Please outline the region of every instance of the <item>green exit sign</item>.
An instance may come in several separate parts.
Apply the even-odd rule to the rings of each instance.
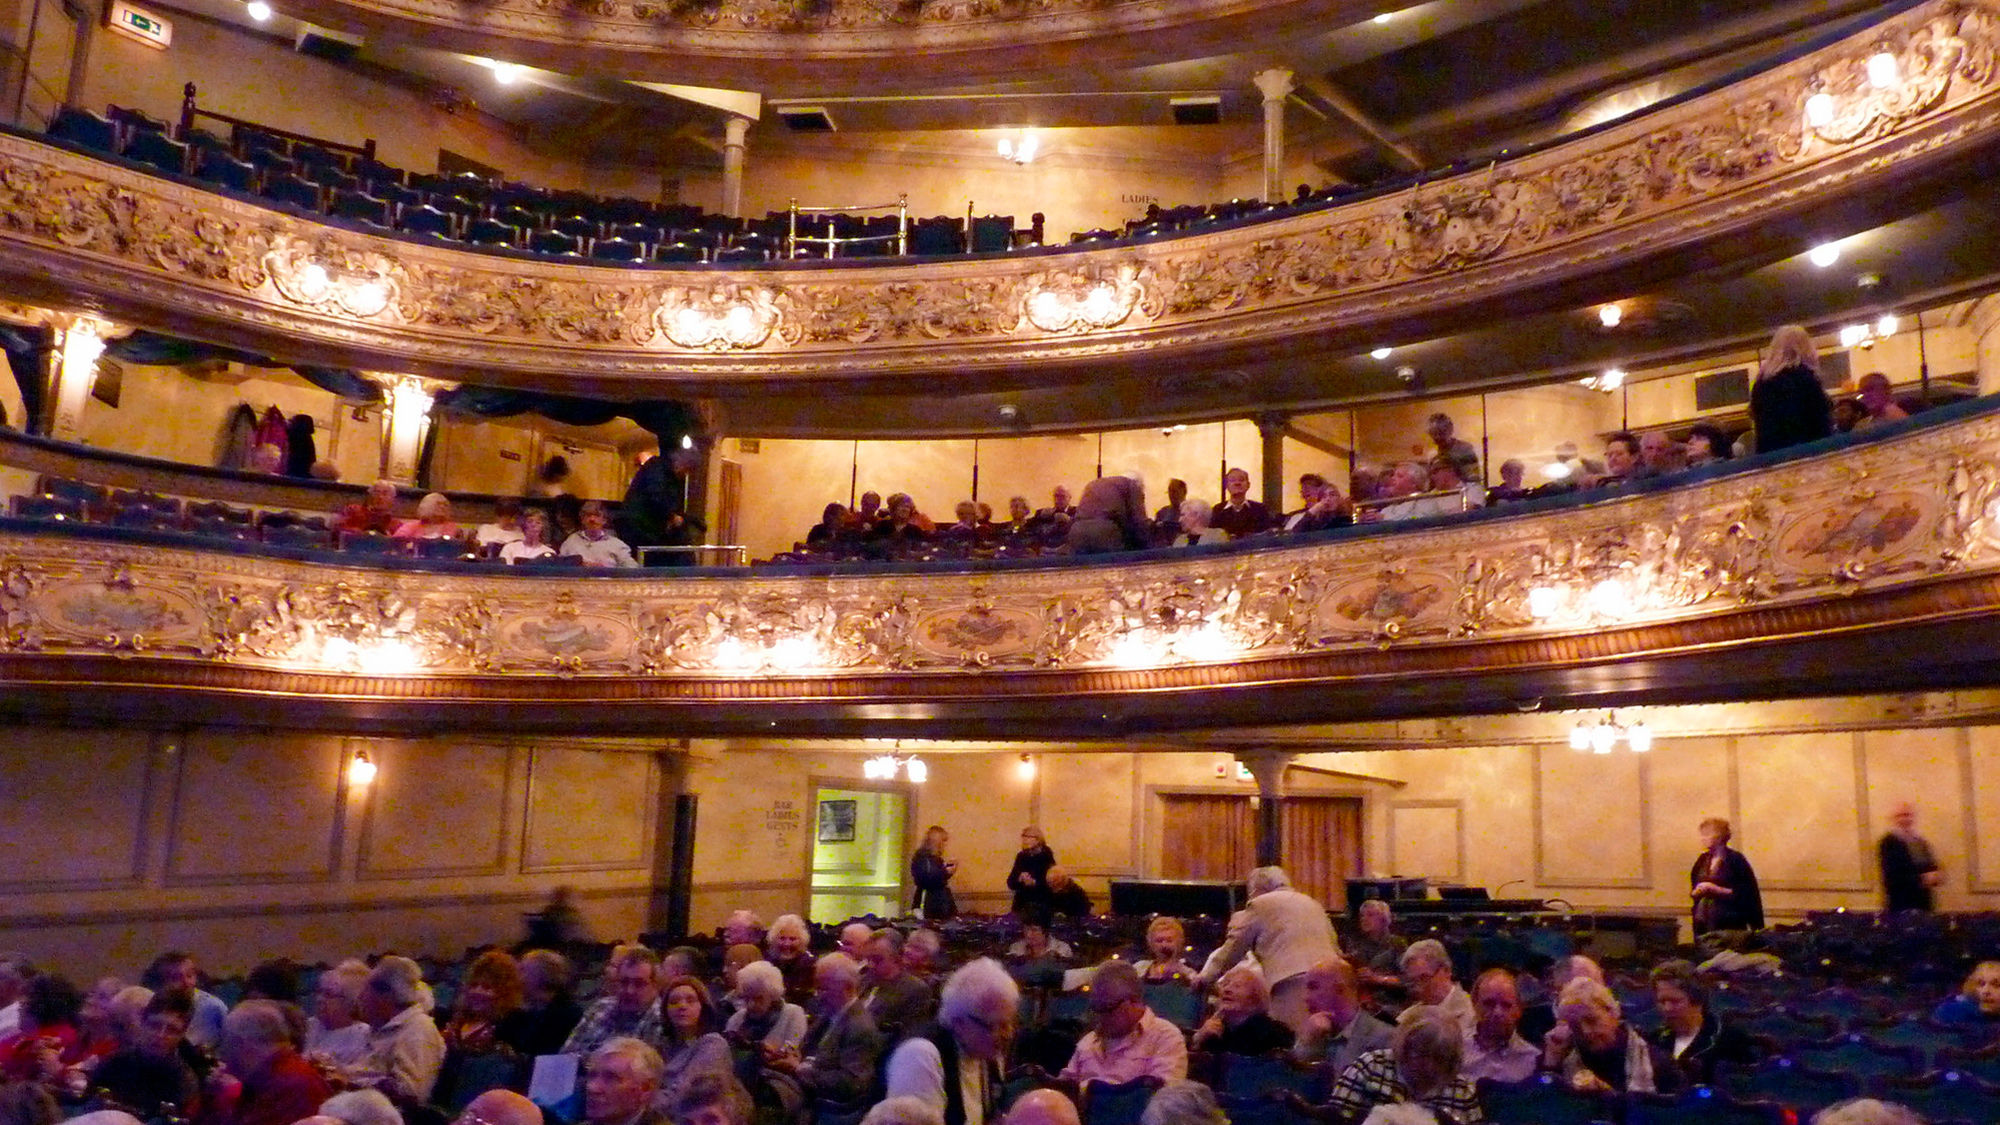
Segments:
[[[113,31],[157,49],[164,49],[171,43],[173,25],[166,18],[121,0],[114,0],[107,11],[107,26]]]

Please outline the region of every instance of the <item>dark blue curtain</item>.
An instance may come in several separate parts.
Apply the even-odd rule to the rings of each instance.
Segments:
[[[680,437],[693,433],[698,420],[689,404],[671,401],[612,402],[537,392],[499,388],[467,386],[438,395],[436,405],[442,410],[484,417],[506,417],[532,412],[569,425],[598,426],[618,417],[628,417],[659,438],[662,449],[678,448]]]
[[[30,434],[39,434],[44,394],[44,373],[48,356],[53,348],[53,332],[46,328],[0,324],[0,348],[4,348],[9,366],[18,384],[28,418],[3,420]]]
[[[373,402],[382,400],[382,388],[350,369],[285,364],[257,354],[142,330],[107,343],[106,355],[118,360],[148,366],[173,366],[218,359],[243,363],[252,366],[289,368],[314,385],[345,399]]]

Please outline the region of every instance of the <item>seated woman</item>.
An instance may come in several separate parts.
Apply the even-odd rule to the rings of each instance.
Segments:
[[[1225,542],[1231,538],[1227,531],[1209,526],[1213,509],[1210,502],[1196,498],[1191,498],[1182,504],[1180,511],[1180,522],[1182,534],[1174,540],[1174,546],[1189,546]]]
[[[972,501],[964,501],[957,504],[954,511],[955,522],[938,530],[939,537],[963,541],[975,541],[985,538],[987,534],[987,527],[979,518],[979,505]]]
[[[1197,970],[1184,961],[1186,943],[1184,927],[1177,918],[1163,915],[1156,918],[1149,924],[1146,935],[1146,945],[1149,956],[1133,963],[1144,984],[1189,983],[1197,974]]]
[[[742,1006],[728,1021],[724,1031],[731,1040],[756,1047],[764,1059],[801,1051],[807,1028],[807,1016],[801,1006],[784,1001],[784,980],[780,971],[768,962],[758,961],[745,966],[737,973],[737,990]]]
[[[67,1068],[86,1058],[88,1046],[84,1041],[77,1022],[84,998],[70,981],[56,974],[41,974],[30,979],[20,1003],[20,1033],[0,1046],[0,1075],[8,1081],[53,1081]]]
[[[1216,1012],[1194,1032],[1191,1044],[1193,1048],[1219,1054],[1258,1055],[1291,1049],[1295,1039],[1293,1030],[1269,1015],[1270,991],[1261,971],[1240,965],[1225,973],[1216,984]]]
[[[1559,1072],[1572,1088],[1582,1092],[1671,1093],[1679,1090],[1679,1070],[1625,1022],[1618,1001],[1605,985],[1586,977],[1576,977],[1565,986],[1555,1008],[1560,1022],[1545,1036],[1543,1068]]]
[[[804,919],[795,913],[778,916],[766,934],[767,961],[779,970],[784,980],[786,1001],[803,1006],[811,1003],[814,991],[814,977],[815,961],[809,950],[810,934]]]
[[[495,520],[475,528],[474,539],[479,547],[496,549],[505,544],[521,541],[522,536],[521,523],[524,506],[520,500],[512,497],[502,497],[495,500]]]
[[[417,518],[401,522],[391,534],[398,539],[423,539],[456,538],[462,534],[461,528],[453,522],[450,500],[441,493],[428,493],[419,503]]]
[[[522,1010],[523,984],[519,965],[511,955],[494,949],[478,956],[468,967],[454,1012],[440,1030],[447,1050],[437,1085],[439,1101],[451,1105],[460,1073],[468,1058],[496,1054],[522,1058],[528,1045],[532,1021]]]
[[[555,557],[557,551],[547,543],[549,520],[542,512],[528,512],[521,520],[521,539],[501,545],[498,558],[511,565],[527,560]]]
[[[1726,1063],[1734,1065],[1754,1063],[1757,1051],[1749,1035],[1708,1008],[1708,988],[1700,981],[1692,964],[1674,959],[1655,968],[1650,977],[1656,1003],[1663,1025],[1654,1036],[1653,1047],[1676,1063],[1688,1085],[1713,1085],[1718,1064]]]
[[[808,546],[827,545],[852,540],[853,534],[848,508],[836,502],[825,505],[821,522],[809,529],[804,541]]]
[[[1977,964],[1962,986],[1961,992],[1943,1002],[1932,1014],[1936,1022],[1954,1025],[1984,1025],[2000,1023],[2000,961],[1984,961]]]
[[[1029,987],[1058,988],[1062,986],[1065,971],[1076,959],[1070,944],[1050,935],[1048,917],[1041,912],[1024,914],[1021,925],[1021,937],[1007,948],[1005,959],[1010,974],[1023,985]]]
[[[720,1023],[714,1002],[706,986],[690,975],[670,979],[662,993],[661,1052],[664,1065],[658,1096],[663,1102],[672,1103],[689,1084],[704,1075],[733,1076],[733,1058],[727,1041],[719,1031]]]
[[[885,517],[873,525],[867,535],[868,540],[893,542],[925,540],[931,536],[924,521],[919,517],[912,497],[905,493],[897,493],[888,498]]]
[[[369,972],[368,965],[358,960],[351,959],[318,974],[304,1052],[315,1060],[341,1070],[358,1067],[367,1057],[371,1028],[359,1017],[359,998]]]

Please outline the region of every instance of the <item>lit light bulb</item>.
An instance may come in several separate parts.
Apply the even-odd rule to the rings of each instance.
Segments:
[[[919,758],[911,757],[904,764],[905,771],[909,781],[914,784],[924,784],[928,778],[928,765]]]
[[[1833,96],[1825,92],[1819,92],[1809,97],[1804,105],[1808,124],[1815,128],[1824,128],[1832,123],[1836,108]]]
[[[1601,723],[1590,730],[1590,747],[1593,753],[1600,755],[1610,754],[1614,748],[1617,735],[1616,729],[1608,723]]]
[[[1840,344],[1843,348],[1856,348],[1870,341],[1869,330],[1865,325],[1851,325],[1841,328],[1838,337]]]
[[[680,443],[680,448],[686,450],[693,450],[694,444],[691,435],[682,435]]]
[[[357,751],[350,761],[347,772],[350,783],[359,786],[367,785],[376,777],[378,769],[365,751]]]
[[[1626,378],[1626,372],[1618,368],[1610,368],[1597,378],[1596,386],[1600,391],[1609,392],[1614,391],[1621,387]]]
[[[1896,333],[1900,325],[1899,318],[1894,314],[1883,314],[1876,322],[1874,328],[1875,335],[1879,338],[1885,338]]]
[[[1642,722],[1636,722],[1627,729],[1626,736],[1629,747],[1634,753],[1644,753],[1649,751],[1653,744],[1653,735],[1648,726]]]
[[[273,16],[273,10],[270,5],[263,0],[251,0],[246,6],[246,13],[255,21],[260,23],[268,21]]]
[[[1579,720],[1571,730],[1569,738],[1569,744],[1572,750],[1581,751],[1587,750],[1591,747],[1592,735],[1591,728],[1585,721]]]
[[[1598,318],[1602,326],[1606,328],[1616,328],[1622,323],[1623,315],[1622,306],[1616,303],[1610,303],[1600,307],[1598,311]]]
[[[1036,777],[1037,769],[1034,759],[1029,754],[1022,754],[1019,759],[1017,767],[1017,775],[1021,781],[1031,781]]]
[[[504,86],[512,85],[520,79],[524,72],[524,68],[517,64],[496,61],[491,64],[492,73],[496,84]]]
[[[1899,63],[1894,55],[1885,51],[1870,56],[1866,63],[1866,71],[1870,84],[1878,89],[1886,89],[1896,84],[1899,78]]]
[[[1808,256],[1810,263],[1819,268],[1829,268],[1839,260],[1841,252],[1838,243],[1829,242],[1818,245],[1811,249]]]
[[[1393,353],[1393,349],[1389,347],[1377,347],[1369,353],[1372,358],[1378,361],[1385,360]]]

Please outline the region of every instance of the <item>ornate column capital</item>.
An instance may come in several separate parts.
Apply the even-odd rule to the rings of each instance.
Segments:
[[[1275,102],[1282,102],[1295,88],[1295,73],[1289,69],[1273,67],[1259,72],[1253,76],[1253,82],[1261,93],[1267,106]]]
[[[1296,752],[1272,749],[1237,750],[1234,757],[1248,768],[1257,782],[1260,798],[1278,798],[1283,796],[1283,779],[1286,771],[1297,756]]]

